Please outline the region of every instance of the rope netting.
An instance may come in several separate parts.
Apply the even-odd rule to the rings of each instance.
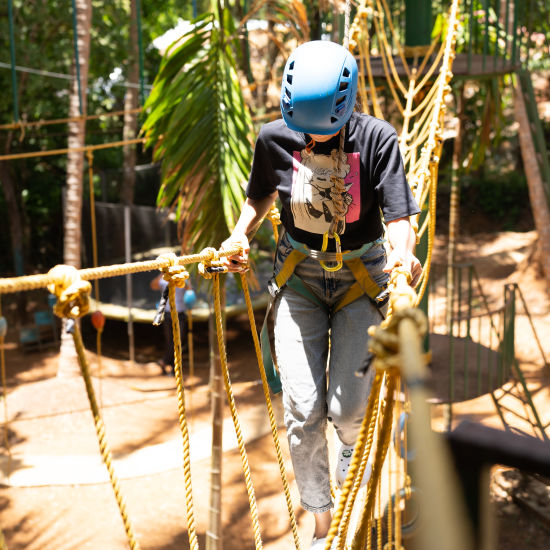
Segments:
[[[420,383],[419,374],[407,372],[406,364],[425,363],[420,347],[409,346],[404,354],[403,336],[420,341],[427,329],[426,317],[416,307],[425,292],[429,275],[435,228],[435,208],[438,165],[441,152],[445,97],[448,92],[458,25],[458,0],[454,0],[450,9],[446,36],[437,38],[423,56],[415,55],[412,64],[399,43],[386,0],[362,0],[349,33],[349,48],[358,53],[361,64],[359,92],[365,110],[383,118],[370,58],[372,44],[375,42],[383,63],[387,84],[403,121],[399,141],[410,185],[421,208],[428,204],[428,212],[420,228],[417,216],[412,222],[418,239],[427,231],[428,251],[418,295],[410,285],[411,273],[398,267],[391,273],[389,315],[381,325],[370,330],[370,350],[374,358],[375,377],[348,474],[341,489],[325,549],[329,549],[336,537],[338,549],[371,550],[375,544],[382,549],[382,528],[377,529],[377,540],[373,540],[372,526],[380,525],[385,515],[387,548],[402,549],[402,500],[411,494],[411,481],[407,473],[406,433],[399,436],[400,445],[391,445],[392,435],[396,433],[396,421],[411,410],[406,387]],[[255,548],[262,548],[262,542],[255,493],[229,374],[223,329],[219,283],[219,274],[227,271],[219,259],[241,252],[239,246],[223,249],[207,248],[198,253],[183,256],[163,255],[154,260],[76,270],[67,266],[57,266],[46,274],[0,279],[0,295],[47,287],[58,299],[53,311],[60,317],[76,319],[88,313],[91,288],[89,281],[147,271],[161,270],[168,283],[173,329],[178,416],[182,435],[188,537],[191,549],[198,549],[191,480],[191,470],[179,323],[175,305],[175,287],[184,285],[188,275],[184,266],[197,262],[201,275],[213,279],[215,314],[222,375],[238,444],[249,502]],[[70,325],[95,424],[101,455],[108,470],[130,547],[139,549],[114,470],[101,416],[95,397],[78,324],[73,321]],[[297,524],[264,367],[245,274],[241,278],[256,354],[295,547],[300,548]],[[360,488],[369,457],[374,457],[371,475],[365,489]],[[278,212],[273,209],[268,215],[277,237]],[[403,81],[396,66],[395,53],[409,81]],[[81,149],[89,152],[90,172],[94,146]],[[407,354],[415,354],[413,359],[403,360]],[[389,497],[383,499],[383,486]],[[5,377],[2,355],[2,379]],[[381,483],[385,471],[388,479]],[[23,158],[11,154],[8,158]],[[57,151],[43,154],[62,154]]]

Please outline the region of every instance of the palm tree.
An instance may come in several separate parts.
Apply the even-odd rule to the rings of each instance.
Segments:
[[[84,152],[71,150],[67,155],[67,173],[64,224],[64,263],[79,268],[81,264],[81,224]],[[92,0],[74,0],[75,14],[77,22],[77,38],[78,59],[75,59],[75,71],[79,78],[75,78],[72,82],[69,99],[69,117],[76,117],[86,113],[86,91],[87,87],[90,46],[90,34],[92,10]],[[61,338],[61,345],[58,370],[58,376],[70,376],[79,374],[78,363],[72,337],[62,329]],[[69,122],[68,148],[74,149],[85,145],[85,120]]]
[[[242,183],[246,181],[251,160],[252,142],[252,121],[241,91],[232,48],[239,44],[228,37],[228,33],[233,31],[228,11],[220,7],[217,15],[208,14],[195,20],[193,29],[172,45],[166,54],[145,107],[147,115],[143,128],[149,146],[154,146],[154,160],[162,163],[162,184],[157,201],[158,205],[174,209],[183,231],[182,245],[184,249],[198,250],[207,246],[217,246],[232,230],[244,198]],[[212,428],[213,432],[212,451],[210,519],[206,546],[208,550],[221,550],[222,539],[221,524],[221,466],[223,414],[223,395],[216,339],[211,337]]]

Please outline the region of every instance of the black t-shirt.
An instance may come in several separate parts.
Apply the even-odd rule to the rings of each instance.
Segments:
[[[364,244],[382,236],[383,231],[380,209],[386,222],[419,213],[419,209],[406,180],[396,132],[392,126],[386,122],[368,115],[354,113],[346,126],[344,151],[345,155],[340,162],[340,174],[335,174],[337,164],[340,136],[336,135],[326,142],[317,142],[310,153],[305,148],[311,139],[309,135],[289,130],[282,119],[265,124],[261,129],[256,144],[253,163],[247,189],[247,196],[252,199],[264,198],[277,190],[282,204],[281,222],[294,239],[314,249],[321,250],[323,235],[329,228],[335,210],[330,196],[331,174],[343,178],[345,184],[344,203],[347,208],[343,230],[340,236],[343,250],[360,248]],[[329,250],[334,250],[334,239],[329,239]]]

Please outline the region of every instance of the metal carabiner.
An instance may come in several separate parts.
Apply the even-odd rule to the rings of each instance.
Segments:
[[[343,265],[342,253],[341,248],[341,243],[339,235],[335,231],[331,237],[335,239],[336,253],[336,258],[337,262],[335,266],[330,266],[326,265],[324,261],[319,261],[324,270],[328,272],[335,272],[341,269]],[[328,241],[329,233],[328,231],[323,234],[323,241],[321,251],[326,252],[328,245]]]

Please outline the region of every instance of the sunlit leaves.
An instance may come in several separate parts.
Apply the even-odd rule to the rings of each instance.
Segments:
[[[170,47],[165,57],[146,106],[147,118],[143,126],[148,145],[154,148],[154,159],[162,162],[162,184],[158,199],[158,205],[172,207],[185,228],[184,237],[185,244],[197,249],[207,246],[217,246],[232,228],[244,197],[243,185],[247,178],[252,152],[250,115],[243,99],[235,67],[235,61],[217,20],[211,13],[197,20],[193,29]]]

